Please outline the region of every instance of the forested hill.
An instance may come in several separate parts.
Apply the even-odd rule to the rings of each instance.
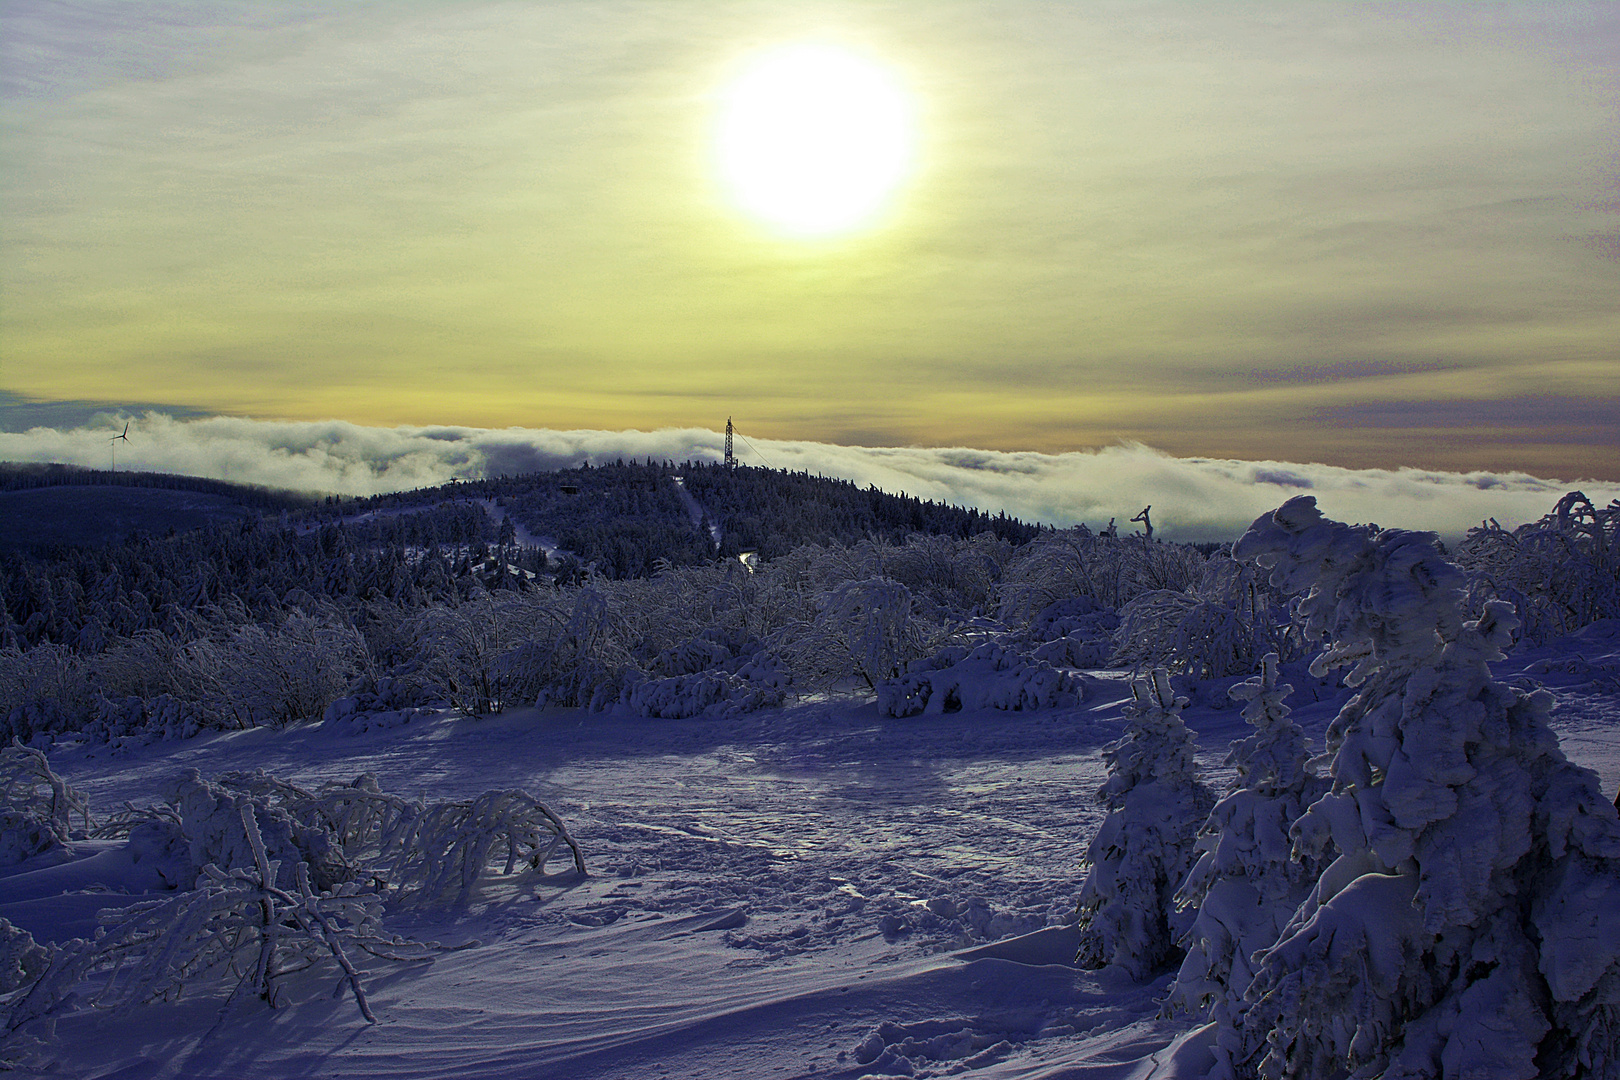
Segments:
[[[98,521],[117,521],[93,543],[18,546],[0,557],[0,646],[56,642],[96,652],[105,641],[153,629],[184,638],[195,612],[232,610],[254,619],[286,607],[330,603],[346,609],[382,600],[409,607],[464,598],[479,590],[577,582],[593,573],[613,580],[651,576],[661,564],[689,567],[753,550],[768,561],[802,545],[900,544],[913,533],[962,538],[989,532],[1018,546],[1037,535],[1040,528],[1016,520],[805,474],[712,465],[633,462],[465,482],[366,499],[265,494],[256,509],[236,498],[229,515],[194,528],[169,505],[176,490],[225,501],[234,486],[203,480],[215,490],[187,487],[187,477],[117,488],[85,480],[89,470],[62,471],[63,485],[43,484],[50,470],[15,470],[17,490],[0,491],[0,499],[58,493],[67,512],[92,532]],[[124,504],[141,493],[151,496],[144,525],[129,526]],[[43,515],[15,519],[25,534],[54,540]]]
[[[492,479],[374,500],[375,504],[442,500],[449,493],[497,498],[510,516],[531,534],[548,537],[609,577],[645,576],[660,558],[679,566],[752,551],[769,560],[805,544],[849,544],[870,538],[896,545],[913,533],[964,538],[986,532],[1020,545],[1037,535],[1038,527],[1006,516],[858,486],[845,480],[760,468],[731,468],[711,463],[632,462]],[[678,479],[693,503],[682,500]]]

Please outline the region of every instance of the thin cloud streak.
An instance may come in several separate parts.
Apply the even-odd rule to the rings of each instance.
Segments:
[[[1509,527],[1541,517],[1564,491],[1578,486],[1599,505],[1620,496],[1620,486],[1610,482],[1565,482],[1514,472],[1446,472],[1411,469],[1349,469],[1319,464],[1175,457],[1138,443],[1060,454],[951,448],[867,447],[757,438],[737,444],[741,461],[806,472],[1051,524],[1105,527],[1111,517],[1130,530],[1129,519],[1150,504],[1157,535],[1176,540],[1231,540],[1255,517],[1297,494],[1309,491],[1334,518],[1437,531],[1454,539],[1489,517]],[[106,440],[132,418],[129,443],[119,445],[119,469],[180,473],[283,488],[361,496],[439,485],[449,481],[631,460],[719,461],[723,436],[697,428],[622,431],[449,427],[367,427],[343,421],[288,422],[229,417],[185,419],[150,411],[136,418],[105,413],[83,427],[0,432],[0,460],[27,462],[61,461],[99,469],[108,466]]]

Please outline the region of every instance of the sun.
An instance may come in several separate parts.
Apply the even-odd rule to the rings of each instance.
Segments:
[[[910,95],[888,69],[847,49],[817,42],[781,45],[753,57],[724,89],[715,132],[715,150],[720,178],[739,208],[781,234],[802,239],[842,235],[875,223],[913,167],[916,115]]]

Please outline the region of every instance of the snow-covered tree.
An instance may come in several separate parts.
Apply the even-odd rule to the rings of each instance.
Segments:
[[[1279,656],[1273,652],[1262,658],[1260,675],[1229,689],[1232,697],[1248,702],[1243,713],[1255,733],[1234,743],[1225,761],[1238,773],[1231,791],[1216,804],[1197,841],[1197,860],[1176,901],[1197,911],[1183,944],[1187,953],[1172,989],[1171,1001],[1196,1013],[1207,1013],[1228,1029],[1242,1012],[1242,998],[1253,976],[1252,957],[1275,942],[1314,884],[1325,864],[1317,855],[1293,852],[1289,834],[1294,823],[1327,787],[1325,780],[1311,771],[1304,733],[1283,702],[1293,688],[1278,681]],[[1229,1078],[1229,1048],[1216,1048],[1224,1071],[1215,1074],[1222,1080]]]
[[[1475,621],[1464,620],[1464,575],[1443,559],[1432,534],[1345,525],[1325,519],[1308,495],[1256,520],[1234,552],[1271,570],[1273,584],[1303,596],[1298,609],[1309,637],[1328,641],[1312,672],[1353,664],[1345,682],[1359,689],[1329,728],[1332,790],[1309,809],[1292,830],[1300,854],[1333,859],[1276,943],[1261,956],[1241,1014],[1223,1034],[1239,1077],[1594,1078],[1620,1075],[1620,822],[1592,772],[1568,763],[1546,721],[1553,699],[1544,690],[1528,694],[1493,680],[1487,665],[1510,640],[1516,619],[1509,604],[1492,600]]]
[[[1076,961],[1086,968],[1115,964],[1138,980],[1181,958],[1176,942],[1191,920],[1176,911],[1174,896],[1192,866],[1198,829],[1208,816],[1215,799],[1197,775],[1194,738],[1179,716],[1187,700],[1174,694],[1168,672],[1161,668],[1132,683],[1133,701],[1124,707],[1126,734],[1103,749],[1109,775],[1098,796],[1109,812],[1086,854],[1090,867],[1077,907],[1082,938]]]

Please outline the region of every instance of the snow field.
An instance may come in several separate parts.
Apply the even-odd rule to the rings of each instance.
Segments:
[[[55,750],[50,761],[103,815],[124,802],[151,803],[183,767],[207,776],[259,768],[307,787],[374,772],[385,789],[428,799],[464,798],[491,788],[525,788],[557,812],[584,849],[591,878],[565,873],[487,879],[465,908],[414,907],[389,914],[388,931],[468,947],[413,966],[369,962],[366,987],[379,1024],[365,1025],[349,1000],[332,998],[334,972],[316,969],[288,979],[289,1005],[273,1011],[252,997],[225,1006],[228,985],[190,987],[185,997],[114,1019],[74,1013],[58,1021],[52,1057],[31,1062],[61,1076],[141,1078],[374,1077],[859,1077],[865,1075],[1157,1079],[1202,1075],[1199,1045],[1171,1046],[1195,1021],[1158,1017],[1168,976],[1136,984],[1116,970],[1076,970],[1072,921],[1085,849],[1104,817],[1095,795],[1106,776],[1100,749],[1121,734],[1126,673],[1096,674],[1080,707],[1031,713],[968,712],[904,720],[882,716],[875,705],[829,700],[731,718],[660,721],[566,709],[523,710],[480,721],[451,713],[417,715],[394,727],[357,731],[351,723],[213,734],[114,753],[106,747]],[[1512,658],[1498,675],[1547,681],[1562,699],[1552,718],[1574,760],[1598,770],[1607,791],[1620,782],[1619,701],[1604,681],[1620,670],[1620,644],[1611,632]],[[134,897],[47,895],[73,865],[0,878],[0,914],[41,936],[83,931],[94,909]],[[1218,683],[1204,685],[1181,716],[1199,738],[1199,765],[1211,787],[1225,791],[1228,743],[1251,732]],[[1340,701],[1289,701],[1316,749]]]

